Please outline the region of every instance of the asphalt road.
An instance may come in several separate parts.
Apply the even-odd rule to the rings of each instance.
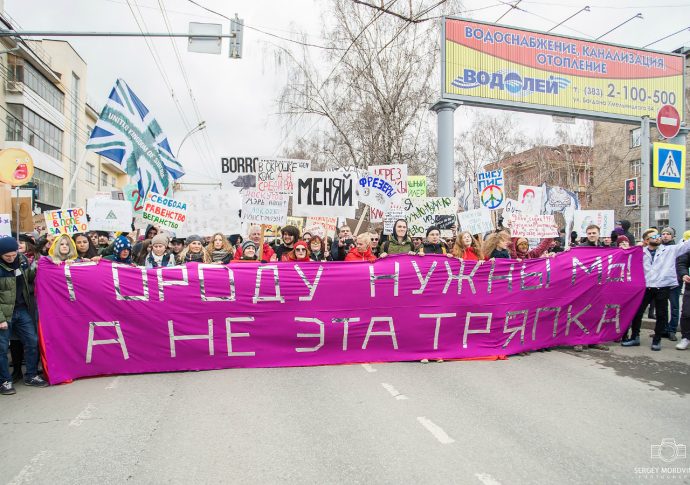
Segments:
[[[565,349],[496,361],[404,363],[273,369],[248,369],[93,378],[42,390],[18,385],[16,396],[0,396],[0,483],[20,484],[197,483],[351,483],[564,484],[690,483],[690,459],[680,457],[669,463],[651,456],[652,447],[667,438],[690,447],[690,351],[679,352],[666,340],[662,352],[650,352],[648,345],[633,349],[612,348],[610,352],[592,350],[579,354]],[[672,459],[673,446],[661,450],[665,459]]]

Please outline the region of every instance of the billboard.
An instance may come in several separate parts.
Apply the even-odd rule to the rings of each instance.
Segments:
[[[584,117],[636,121],[646,115],[653,119],[664,104],[674,105],[679,113],[684,113],[684,56],[597,42],[461,19],[445,18],[442,41],[442,98],[450,100],[458,100],[470,105],[495,106],[553,114],[566,113]]]

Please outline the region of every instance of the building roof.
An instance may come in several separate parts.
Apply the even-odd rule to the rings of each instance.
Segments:
[[[581,145],[570,145],[563,144],[556,146],[549,146],[543,145],[534,147],[519,153],[506,157],[499,162],[490,164],[485,167],[488,169],[492,169],[516,167],[524,163],[532,161],[537,158],[541,160],[554,162],[563,161],[566,157],[578,163],[585,163],[591,161],[591,153],[592,147]]]

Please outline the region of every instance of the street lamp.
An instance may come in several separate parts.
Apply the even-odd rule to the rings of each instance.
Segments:
[[[195,133],[200,131],[206,128],[205,121],[200,121],[198,125],[197,125],[193,128],[183,137],[182,141],[179,146],[177,151],[176,158],[179,158],[179,154],[184,143],[189,137]]]

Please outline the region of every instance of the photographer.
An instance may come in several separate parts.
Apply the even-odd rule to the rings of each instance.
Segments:
[[[339,228],[338,238],[333,242],[330,253],[334,261],[344,261],[347,255],[355,245],[355,244],[350,227],[346,225]]]

